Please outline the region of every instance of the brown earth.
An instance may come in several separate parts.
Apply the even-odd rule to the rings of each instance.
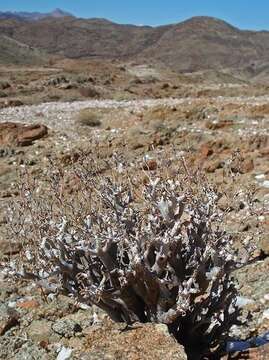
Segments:
[[[5,272],[5,261],[19,256],[22,245],[8,232],[9,222],[4,209],[7,203],[18,195],[16,184],[19,172],[27,169],[28,174],[40,179],[51,168],[51,162],[67,171],[82,158],[92,156],[101,163],[100,172],[106,174],[107,169],[101,161],[109,159],[115,154],[126,159],[130,173],[141,174],[141,180],[146,182],[147,174],[165,168],[170,175],[183,171],[184,166],[197,178],[204,176],[219,190],[218,206],[225,214],[225,228],[232,234],[238,249],[250,238],[254,245],[253,262],[235,273],[236,279],[241,297],[248,300],[243,306],[244,317],[248,319],[244,326],[233,329],[233,336],[242,339],[268,331],[269,285],[268,279],[269,169],[269,125],[268,90],[266,86],[241,83],[224,82],[219,86],[215,78],[208,80],[196,73],[191,75],[178,75],[159,66],[138,65],[128,62],[99,62],[92,60],[57,60],[52,67],[10,67],[0,68],[1,80],[1,91],[6,95],[1,102],[0,117],[1,140],[0,151],[0,313],[0,359],[19,359],[20,353],[24,358],[55,359],[63,346],[72,349],[72,359],[160,359],[181,358],[182,349],[160,326],[151,324],[139,325],[129,331],[124,331],[124,325],[113,324],[102,311],[82,308],[71,299],[60,295],[50,299],[30,283],[17,279],[10,279]],[[83,109],[87,109],[100,120],[96,126],[82,124],[78,120]],[[66,191],[71,192],[76,190],[76,178],[70,176],[66,181]],[[98,95],[84,97],[82,88],[96,89]]]

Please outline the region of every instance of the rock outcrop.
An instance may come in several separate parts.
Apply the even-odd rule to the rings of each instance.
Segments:
[[[31,145],[34,141],[42,138],[48,134],[48,128],[44,125],[40,124],[28,125],[18,123],[8,122],[0,124],[0,146],[26,146]]]

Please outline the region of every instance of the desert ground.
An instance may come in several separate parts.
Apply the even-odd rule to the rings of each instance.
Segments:
[[[218,207],[225,215],[225,225],[227,232],[232,234],[239,249],[250,243],[253,249],[251,261],[233,274],[239,291],[238,304],[242,309],[243,325],[232,329],[232,337],[242,340],[264,334],[269,328],[269,142],[269,87],[265,84],[259,84],[236,79],[213,71],[208,71],[180,74],[160,66],[121,61],[55,60],[52,64],[45,66],[0,66],[0,192],[1,202],[0,225],[0,359],[104,359],[109,360],[168,359],[187,359],[183,348],[171,336],[164,325],[139,324],[129,331],[124,331],[125,324],[114,323],[102,310],[83,305],[66,296],[48,296],[32,282],[8,277],[7,264],[20,256],[22,245],[10,232],[7,212],[8,204],[20,196],[16,186],[21,172],[26,170],[32,177],[41,178],[53,163],[67,171],[84,157],[89,156],[97,161],[117,156],[126,158],[130,173],[139,174],[143,177],[162,168],[164,160],[169,171],[182,171],[181,158],[191,173],[205,176],[212,185],[218,189]],[[248,356],[264,360],[269,351],[253,349]],[[69,191],[74,186],[70,178]]]

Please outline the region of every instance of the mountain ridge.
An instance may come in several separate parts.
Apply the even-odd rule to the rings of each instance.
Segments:
[[[0,19],[14,19],[21,20],[36,21],[49,17],[54,18],[69,17],[73,17],[74,16],[70,13],[65,11],[58,8],[57,8],[48,13],[34,12],[26,12],[22,11],[22,12],[17,11],[11,12],[13,11],[1,12],[0,10]]]
[[[251,77],[257,71],[269,65],[269,32],[259,31],[241,30],[222,20],[206,16],[196,16],[182,22],[154,27],[115,23],[109,20],[96,18],[86,19],[69,16],[61,16],[59,17],[46,17],[33,21],[23,21],[15,19],[0,19],[0,33],[36,49],[40,49],[49,54],[70,58],[116,59],[148,63],[157,62],[168,67],[177,72],[192,72],[202,70],[225,70],[230,68],[242,70],[246,68]]]

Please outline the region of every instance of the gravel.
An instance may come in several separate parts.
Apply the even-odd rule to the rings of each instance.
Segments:
[[[37,105],[14,107],[5,108],[0,110],[0,122],[11,121],[30,123],[40,122],[56,130],[56,129],[61,130],[70,128],[75,116],[79,111],[86,108],[107,109],[121,109],[126,108],[139,111],[142,108],[149,108],[159,106],[174,106],[182,104],[193,103],[199,102],[202,99],[192,98],[166,98],[162,99],[151,99],[127,101],[105,100],[95,100],[66,102],[56,102],[44,103]],[[209,100],[218,103],[231,103],[250,104],[254,105],[259,104],[264,104],[268,103],[268,97],[264,96],[258,97],[224,97],[220,96]]]

